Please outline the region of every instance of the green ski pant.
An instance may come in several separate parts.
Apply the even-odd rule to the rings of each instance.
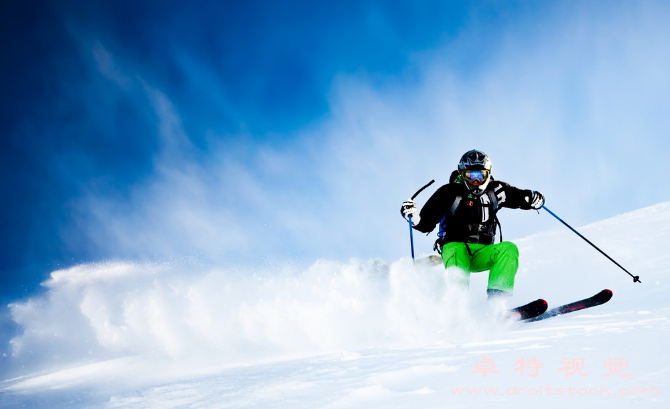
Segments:
[[[517,246],[511,242],[504,242],[489,245],[479,244],[467,244],[460,242],[452,242],[444,245],[442,249],[442,258],[445,268],[455,266],[460,268],[463,272],[462,278],[458,278],[458,282],[465,287],[469,286],[470,273],[489,270],[488,289],[500,290],[511,293],[513,289],[515,276],[518,269],[519,252]]]

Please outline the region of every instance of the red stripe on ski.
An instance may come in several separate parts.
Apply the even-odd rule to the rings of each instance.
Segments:
[[[608,289],[605,289],[597,294],[589,298],[560,306],[545,312],[539,316],[528,318],[525,322],[531,322],[541,320],[568,313],[604,304],[610,300],[613,295],[612,291]]]

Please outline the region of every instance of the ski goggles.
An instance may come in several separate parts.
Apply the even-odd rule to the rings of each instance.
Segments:
[[[465,180],[465,181],[475,186],[480,185],[484,183],[488,180],[489,174],[489,170],[467,170],[461,171],[461,175]]]

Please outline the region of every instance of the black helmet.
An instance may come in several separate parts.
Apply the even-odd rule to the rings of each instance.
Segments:
[[[484,192],[491,179],[492,163],[486,154],[480,151],[474,149],[465,153],[461,158],[458,165],[458,170],[461,177],[462,181],[472,194],[479,196]]]

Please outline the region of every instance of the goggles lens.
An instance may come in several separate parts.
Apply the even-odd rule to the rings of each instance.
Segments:
[[[489,172],[486,170],[467,170],[462,172],[463,178],[469,183],[476,186],[485,183],[489,176]]]

